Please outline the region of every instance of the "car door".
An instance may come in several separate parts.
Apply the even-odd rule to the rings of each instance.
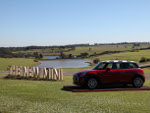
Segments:
[[[121,74],[120,78],[120,82],[123,83],[129,83],[133,75],[133,72],[131,68],[130,70],[130,66],[129,63],[123,63],[121,64],[120,65],[120,69],[121,67],[120,71],[120,76]],[[121,66],[121,65],[122,65],[123,66]]]
[[[104,84],[113,84],[121,82],[120,81],[120,77],[118,69],[118,67],[114,68],[114,65],[116,65],[116,63],[111,63],[107,65],[105,70],[103,72],[101,78],[101,82]],[[112,68],[108,71],[107,70],[108,67]]]

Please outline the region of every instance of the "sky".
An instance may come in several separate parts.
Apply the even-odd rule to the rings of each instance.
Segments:
[[[150,0],[0,0],[0,47],[18,47],[34,45],[41,46],[59,45],[74,44],[88,43],[92,44],[97,43],[105,43],[128,42],[139,42],[143,41],[148,42],[150,41]]]

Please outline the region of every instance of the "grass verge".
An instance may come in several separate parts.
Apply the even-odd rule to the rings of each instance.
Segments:
[[[139,62],[142,57],[149,58],[150,58],[150,50],[141,50],[137,52],[129,52],[121,53],[111,54],[103,55],[96,57],[89,58],[92,60],[96,58],[98,58],[102,61],[107,60],[129,60],[136,61],[138,64]]]
[[[65,76],[63,81],[59,81],[55,82],[51,81],[43,81],[21,80],[8,80],[0,79],[0,112],[10,112],[14,113],[19,112],[23,113],[24,112],[49,113],[47,112],[54,113],[72,113],[81,112],[85,113],[92,112],[118,112],[118,113],[122,112],[126,113],[135,112],[141,112],[148,113],[150,110],[150,92],[148,91],[124,91],[108,92],[104,92],[74,93],[67,91],[62,90],[63,85],[72,85],[72,77],[70,76]],[[150,86],[150,80],[147,80],[145,84],[146,86]],[[4,76],[5,75],[0,75],[0,76]]]
[[[0,58],[0,71],[6,71],[7,70],[9,65],[13,65],[24,66],[34,66],[40,64],[39,62],[34,62],[33,59],[18,58],[17,58]]]

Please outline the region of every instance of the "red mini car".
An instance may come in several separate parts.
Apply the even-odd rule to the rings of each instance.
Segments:
[[[122,84],[124,85],[131,84],[134,86],[132,87],[138,88],[142,87],[144,82],[145,82],[145,78],[143,70],[140,68],[139,67],[136,62],[132,61],[120,60],[112,60],[110,61],[103,61],[96,65],[93,69],[89,70],[86,70],[80,71],[73,75],[73,80],[74,84],[86,87],[92,89],[99,88],[104,85],[109,84]]]

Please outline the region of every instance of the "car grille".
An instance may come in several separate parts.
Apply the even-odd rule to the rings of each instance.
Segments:
[[[77,74],[76,73],[73,77],[73,82],[76,83],[78,82],[79,78]]]

